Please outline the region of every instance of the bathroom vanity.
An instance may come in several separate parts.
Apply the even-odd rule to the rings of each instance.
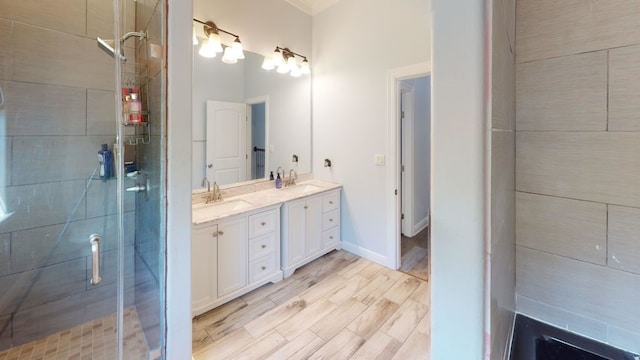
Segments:
[[[312,180],[279,189],[270,188],[256,191],[254,186],[247,192],[232,196],[224,196],[222,201],[206,204],[201,202],[193,204],[192,223],[192,317],[201,314],[270,282],[275,283],[291,275],[299,267],[335,249],[341,249],[340,228],[340,184]],[[201,195],[194,195],[194,199],[202,199]]]

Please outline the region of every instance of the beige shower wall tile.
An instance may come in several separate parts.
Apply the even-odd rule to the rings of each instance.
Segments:
[[[93,90],[87,90],[87,135],[114,135],[116,130],[115,121],[115,116],[116,112],[115,107],[115,94],[113,91]]]
[[[623,207],[610,205],[608,211],[608,266],[613,268],[640,274],[640,209],[636,208]]]
[[[580,316],[628,329],[636,329],[640,321],[640,308],[637,304],[640,297],[640,276],[602,266],[571,259],[523,247],[516,246],[516,259],[517,293],[522,296],[560,308]]]
[[[3,276],[9,273],[10,267],[10,240],[11,238],[9,233],[4,234],[0,234],[0,276]]]
[[[515,129],[515,67],[513,49],[508,38],[508,23],[507,19],[497,19],[494,23],[493,35],[492,62],[492,83],[491,87],[492,93],[492,129],[500,129],[511,130]]]
[[[79,35],[85,35],[86,21],[86,0],[60,0],[50,1],[28,0],[0,0],[0,12],[1,16],[12,20],[37,26],[43,28]]]
[[[0,82],[6,97],[7,121],[6,130],[8,136],[33,135],[84,135],[86,131],[86,89],[9,81]]]
[[[516,190],[519,191],[613,204],[640,207],[640,173],[636,170],[640,168],[640,133],[604,132],[516,132]]]
[[[87,0],[87,29],[86,33],[88,37],[95,38],[97,35],[104,39],[113,39],[114,35],[114,13],[112,1],[96,0]],[[135,1],[131,0],[123,1],[123,9],[121,9],[125,16],[120,19],[121,33],[123,35],[127,32],[136,31],[135,24]]]
[[[15,35],[13,80],[20,81],[97,89],[114,89],[114,67],[113,60],[97,47],[95,39],[81,37],[43,29],[27,25],[16,23],[14,29]]]
[[[628,47],[611,50],[609,56],[609,131],[640,131],[640,80],[640,46],[637,45]]]
[[[13,23],[10,21],[4,19],[0,19],[0,79],[9,79],[11,75],[12,71],[13,28]]]
[[[523,246],[601,265],[606,265],[607,216],[607,206],[604,204],[517,192],[516,197],[516,244]]]
[[[570,130],[603,131],[607,129],[607,52],[603,51],[525,63],[516,65],[516,129],[521,130]]]
[[[634,0],[598,0],[594,1],[574,0],[518,0],[516,10],[516,46],[517,62],[522,62],[598,50],[640,43],[640,1]]]

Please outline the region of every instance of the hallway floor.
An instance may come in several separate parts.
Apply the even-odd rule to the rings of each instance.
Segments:
[[[197,317],[193,321],[193,355],[196,360],[225,359],[428,359],[430,351],[430,284],[398,271],[394,271],[344,251],[334,251],[297,270],[292,276],[276,284],[268,284],[230,302]]]
[[[417,277],[426,281],[428,280],[429,269],[428,260],[429,259],[428,252],[429,237],[430,235],[429,226],[413,237],[410,238],[402,235],[401,240],[401,265],[399,270],[406,273]]]

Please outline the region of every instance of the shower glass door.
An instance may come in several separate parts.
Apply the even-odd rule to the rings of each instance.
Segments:
[[[35,358],[154,359],[163,357],[165,193],[164,63],[164,0],[65,0],[61,1],[0,1],[0,358]],[[107,40],[114,50],[111,54],[98,44],[97,37]],[[145,35],[124,39],[131,32]]]

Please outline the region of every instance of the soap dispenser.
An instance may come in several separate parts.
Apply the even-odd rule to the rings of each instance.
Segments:
[[[275,185],[277,189],[280,189],[282,186],[282,180],[280,176],[280,172],[278,172],[277,175],[275,182]]]

